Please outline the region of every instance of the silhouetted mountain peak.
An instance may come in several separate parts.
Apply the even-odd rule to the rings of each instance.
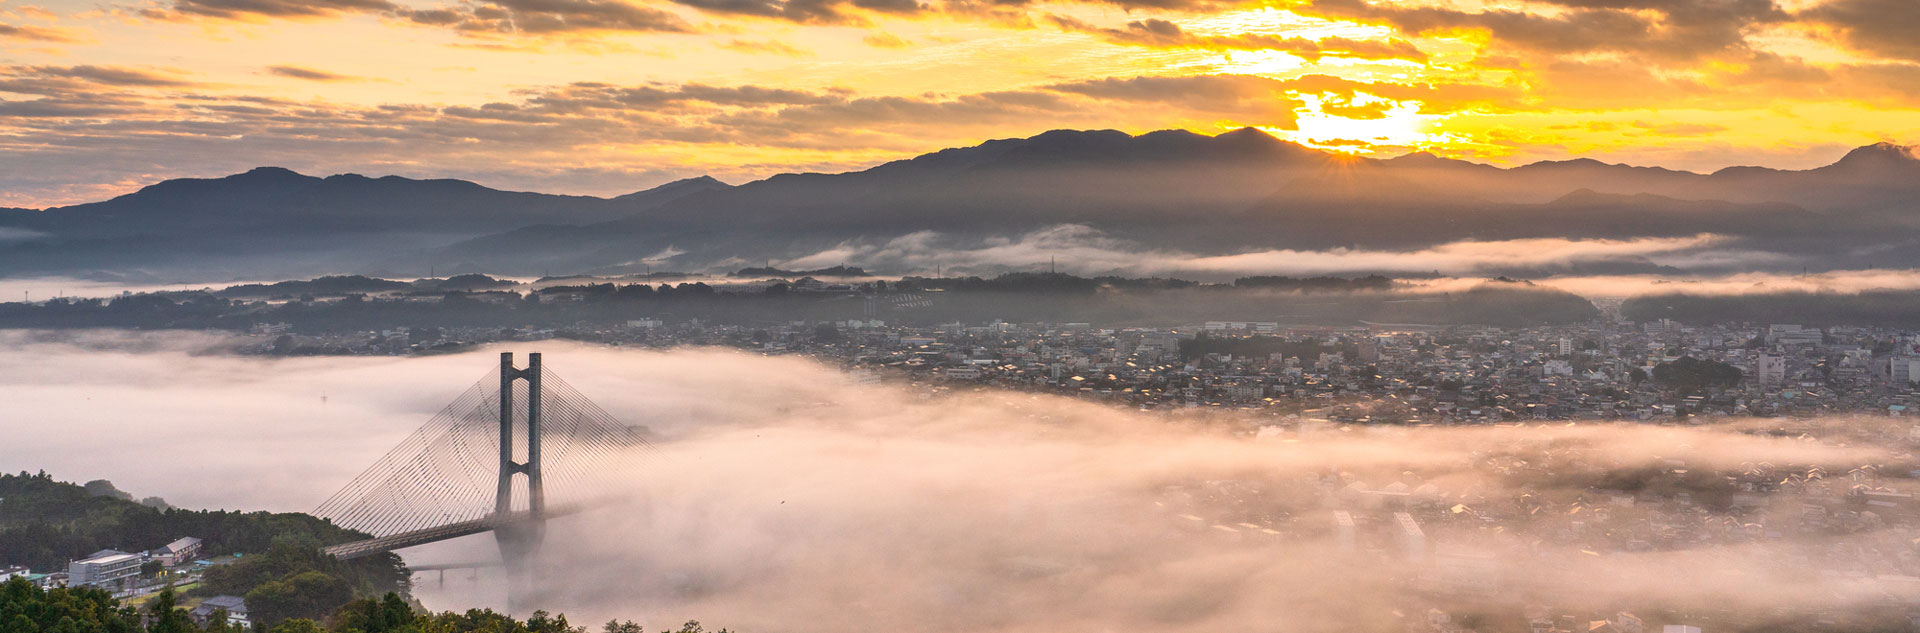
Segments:
[[[709,175],[701,175],[701,176],[686,178],[670,182],[651,189],[648,191],[682,190],[705,190],[730,188],[734,186]]]
[[[156,183],[148,188],[172,186],[194,183],[226,183],[250,185],[268,185],[318,182],[320,178],[305,175],[286,168],[267,166],[261,166],[241,173],[215,178],[180,178],[167,180]]]
[[[1123,132],[1111,129],[1089,130],[1055,129],[1047,131],[1026,139],[1029,144],[1037,145],[1058,144],[1082,144],[1090,142],[1118,142],[1134,138]]]
[[[642,203],[648,206],[656,206],[683,197],[709,191],[729,189],[734,186],[707,175],[673,181],[648,189],[615,197],[613,200]]]
[[[686,185],[719,186],[725,187],[732,186],[728,183],[719,180],[709,175],[702,175],[695,177],[687,178],[671,182],[663,186]]]
[[[1137,138],[1120,131],[1107,129],[1103,130],[1051,130],[1016,143],[1002,158],[1017,157],[1033,160],[1046,160],[1069,157],[1080,158],[1109,156],[1130,146]]]
[[[178,178],[161,181],[114,199],[119,200],[156,196],[218,195],[224,192],[244,191],[256,195],[267,195],[320,182],[319,178],[308,176],[280,167],[263,166],[241,173],[215,178]]]
[[[1882,142],[1852,150],[1831,166],[1839,168],[1911,168],[1920,165],[1920,156],[1916,156],[1915,148],[1887,142]]]
[[[1053,130],[1025,139],[1015,139],[1011,142],[1023,153],[1059,153],[1066,154],[1095,151],[1173,152],[1183,154],[1194,154],[1212,152],[1253,153],[1271,153],[1275,150],[1300,150],[1301,146],[1281,140],[1255,128],[1247,127],[1213,136],[1209,136],[1182,129],[1161,130],[1144,133],[1137,136],[1111,129],[1091,130]],[[1192,156],[1172,155],[1163,158],[1187,158]],[[979,148],[987,148],[990,144],[982,144]]]
[[[1522,168],[1539,169],[1569,169],[1613,167],[1617,166],[1594,159],[1582,157],[1573,159],[1553,161],[1540,161],[1522,166]]]
[[[1210,137],[1184,129],[1172,129],[1158,130],[1139,135],[1135,138],[1143,140],[1169,140],[1192,141],[1203,141]]]
[[[1711,176],[1717,179],[1726,179],[1743,178],[1764,177],[1768,175],[1783,173],[1782,170],[1767,167],[1755,166],[1729,166],[1713,172]]]
[[[1385,165],[1396,168],[1437,169],[1468,169],[1480,171],[1497,171],[1498,167],[1462,160],[1443,157],[1426,151],[1418,151],[1381,161]]]
[[[241,174],[236,174],[235,177],[241,176],[260,177],[305,177],[304,175],[289,169],[273,166],[260,166],[249,170]]]
[[[1213,137],[1218,141],[1226,141],[1238,143],[1254,143],[1270,145],[1283,143],[1285,142],[1262,130],[1249,126],[1223,133]]]
[[[1251,127],[1244,127],[1239,129],[1220,134],[1211,139],[1214,145],[1226,147],[1243,154],[1268,155],[1284,156],[1290,158],[1328,158],[1328,153],[1278,138],[1262,130]]]

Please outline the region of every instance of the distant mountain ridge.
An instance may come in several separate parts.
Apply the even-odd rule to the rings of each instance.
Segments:
[[[303,277],[332,273],[482,272],[508,274],[629,273],[669,261],[674,270],[737,269],[740,263],[791,259],[839,248],[910,238],[924,248],[1002,239],[1061,225],[1078,225],[1143,247],[1216,255],[1266,248],[1418,248],[1452,241],[1555,237],[1625,239],[1713,233],[1759,249],[1785,249],[1839,266],[1858,263],[1859,240],[1894,246],[1914,241],[1920,228],[1920,159],[1913,148],[1883,143],[1857,149],[1829,166],[1799,171],[1737,166],[1707,174],[1579,159],[1502,168],[1419,153],[1388,159],[1359,158],[1307,148],[1249,128],[1210,136],[1175,129],[1134,135],[1111,130],[1063,130],[948,149],[852,172],[784,174],[735,186],[700,176],[613,198],[502,191],[465,181],[339,175],[319,178],[269,166],[222,178],[168,180],[110,200],[38,211],[0,212],[0,265],[0,275],[81,274],[133,270],[163,275],[198,267],[200,276],[257,272]],[[1875,264],[1899,263],[1897,256],[1875,255]]]
[[[344,270],[340,265],[390,261],[396,253],[419,252],[464,238],[544,224],[569,225],[606,221],[649,210],[682,197],[729,187],[707,177],[678,181],[612,199],[495,190],[465,180],[362,176],[354,173],[315,178],[278,167],[263,167],[226,177],[167,180],[109,200],[36,211],[0,213],[0,238],[10,229],[31,236],[0,241],[0,275],[50,274],[116,277],[127,271],[174,270],[199,266],[195,261],[250,260],[223,266],[236,279],[256,279],[259,274],[297,278]]]
[[[29,227],[88,237],[207,229],[209,224],[295,230],[356,232],[389,230],[429,232],[509,229],[540,222],[589,222],[613,219],[644,210],[685,195],[714,188],[718,181],[679,181],[614,199],[494,190],[468,181],[451,179],[418,180],[394,176],[372,178],[351,173],[315,178],[277,167],[262,167],[222,178],[167,180],[106,201],[42,210],[39,217],[27,218]]]
[[[543,268],[619,272],[633,255],[674,249],[713,256],[790,257],[837,248],[849,241],[871,241],[929,232],[957,241],[1075,223],[1147,245],[1212,254],[1267,248],[1322,249],[1336,247],[1413,248],[1466,239],[1667,237],[1726,232],[1769,244],[1827,234],[1858,235],[1896,224],[1894,235],[1912,233],[1895,222],[1864,220],[1920,195],[1920,161],[1897,159],[1865,175],[1882,178],[1886,189],[1865,196],[1854,160],[1825,171],[1775,171],[1757,183],[1737,170],[1711,174],[1609,164],[1587,159],[1502,168],[1421,154],[1381,160],[1326,153],[1247,129],[1210,137],[1177,130],[1131,136],[1115,131],[1055,131],[1024,139],[996,140],[839,174],[784,174],[710,195],[691,197],[619,220],[570,228],[512,231],[454,244],[445,256],[492,267],[534,264]],[[1832,244],[1801,243],[1794,248],[1818,251]]]

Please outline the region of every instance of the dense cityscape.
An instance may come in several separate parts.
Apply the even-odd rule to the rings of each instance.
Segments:
[[[905,327],[876,318],[746,325],[639,317],[618,324],[541,327],[395,327],[372,331],[296,334],[286,322],[254,325],[247,351],[265,354],[401,355],[442,352],[488,343],[556,338],[625,346],[663,347],[721,345],[778,355],[795,354],[944,387],[975,385],[1070,394],[1144,408],[1207,406],[1296,414],[1308,410],[1338,422],[1441,424],[1527,420],[1655,420],[1688,416],[1808,416],[1843,413],[1901,416],[1920,403],[1920,333],[1908,328],[1835,326],[1822,328],[1788,324],[1684,324],[1664,319],[1644,323],[1618,319],[1520,328],[1471,325],[1360,324],[1345,326],[1284,325],[1274,321],[1209,321],[1171,327],[1113,326],[1094,323],[987,322]]]

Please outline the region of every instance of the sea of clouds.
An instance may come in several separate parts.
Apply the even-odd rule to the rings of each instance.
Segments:
[[[1893,528],[1707,543],[1626,553],[1588,551],[1568,537],[1565,502],[1636,476],[1682,469],[1821,468],[1838,474],[1863,464],[1910,459],[1887,421],[1835,418],[1786,434],[1767,421],[1726,421],[1696,426],[1564,423],[1442,428],[1365,428],[1306,422],[1260,430],[1275,420],[1234,412],[1146,412],[1064,397],[992,390],[940,393],[807,360],[710,349],[646,351],[549,342],[416,358],[271,358],[236,355],[234,339],[203,334],[0,332],[0,397],[10,404],[0,470],[47,471],[65,481],[107,479],[138,496],[156,495],[188,507],[309,511],[497,365],[499,351],[543,351],[547,367],[652,442],[604,475],[620,496],[607,506],[552,522],[534,603],[590,623],[616,617],[660,626],[688,619],[748,631],[1400,630],[1408,610],[1436,604],[1517,614],[1527,604],[1570,610],[1843,608],[1886,598],[1872,574],[1824,573],[1819,563],[1832,551],[1883,548],[1914,536]],[[505,607],[498,568],[421,578],[418,594],[434,608]],[[1428,552],[1419,558],[1396,548],[1375,491],[1397,484],[1425,508],[1463,507],[1427,524]],[[404,552],[413,563],[486,560],[496,553],[484,535]],[[1497,590],[1449,590],[1447,560],[1466,561]],[[1359,544],[1344,548],[1330,517],[1344,508],[1361,520]],[[1540,518],[1512,518],[1521,496],[1553,502]],[[1769,500],[1784,517],[1800,511],[1797,500]]]

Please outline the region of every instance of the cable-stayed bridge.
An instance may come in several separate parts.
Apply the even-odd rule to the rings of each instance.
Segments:
[[[488,374],[323,504],[313,513],[340,526],[371,534],[371,539],[326,547],[326,554],[348,559],[492,531],[509,574],[523,579],[544,536],[548,518],[577,512],[613,497],[605,482],[653,447],[542,365],[539,353],[529,354],[527,368],[515,368],[512,353],[502,353],[499,368]]]

